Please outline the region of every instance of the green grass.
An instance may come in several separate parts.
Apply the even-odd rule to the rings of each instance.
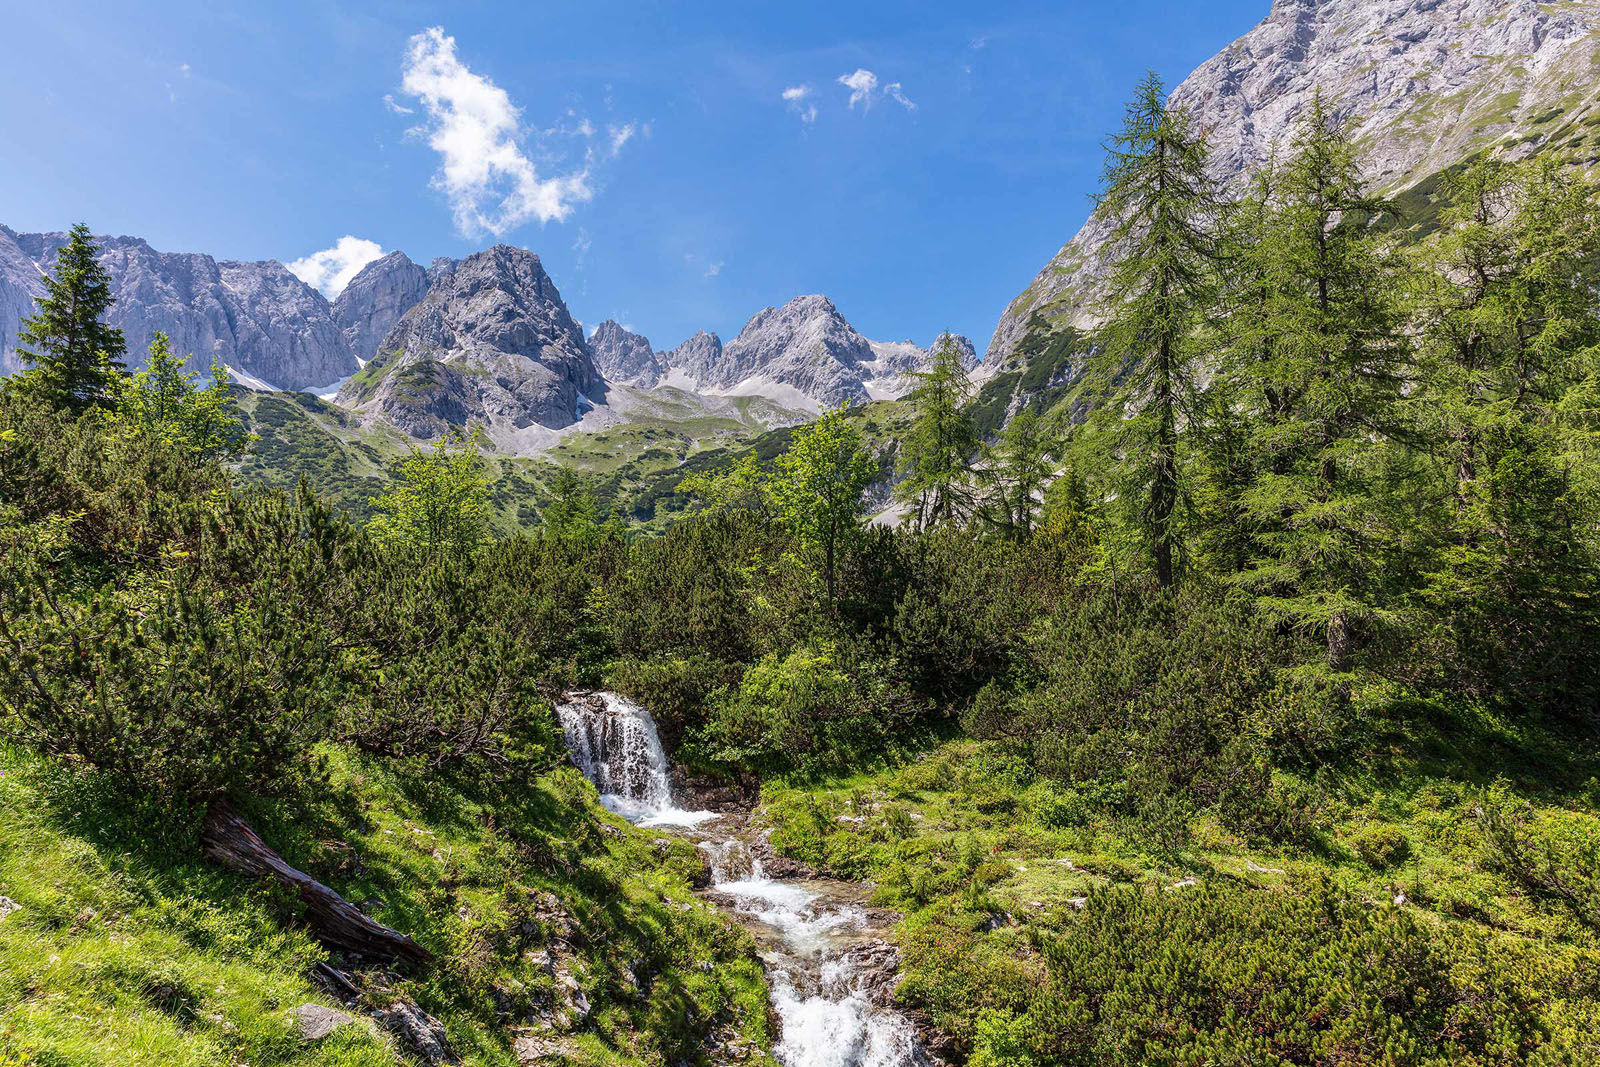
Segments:
[[[589,1020],[571,1039],[573,1061],[654,1067],[699,1055],[710,1032],[729,1032],[764,1046],[770,1043],[764,978],[747,934],[695,899],[688,883],[700,860],[684,842],[664,847],[597,807],[590,785],[570,767],[499,785],[453,782],[415,768],[389,769],[330,749],[331,789],[312,803],[252,809],[249,819],[283,856],[435,952],[436,964],[390,973],[357,973],[369,1009],[407,995],[442,1022],[464,1064],[511,1065],[511,1036],[556,996],[555,979],[538,960],[545,951],[572,973],[594,1007]],[[299,1003],[335,1004],[307,975],[328,953],[300,928],[297,904],[269,886],[227,874],[199,857],[193,815],[127,811],[87,780],[14,750],[0,752],[0,893],[22,906],[0,923],[0,1058],[31,1065],[370,1065],[406,1063],[390,1038],[363,1024],[314,1045],[300,1040],[289,1013]]]
[[[873,903],[903,911],[897,934],[905,961],[899,996],[967,1044],[974,1040],[984,1011],[1020,1011],[1044,975],[1036,946],[1069,933],[1096,892],[1128,884],[1154,894],[1194,892],[1206,886],[1293,895],[1329,883],[1340,897],[1377,909],[1402,909],[1430,929],[1466,931],[1511,958],[1527,959],[1554,974],[1587,974],[1599,962],[1591,932],[1556,902],[1536,899],[1491,862],[1480,815],[1485,794],[1496,781],[1546,819],[1562,819],[1575,835],[1600,835],[1600,765],[1590,748],[1488,715],[1476,724],[1423,726],[1391,739],[1354,767],[1307,782],[1279,773],[1302,796],[1308,829],[1293,845],[1249,839],[1226,829],[1210,809],[1190,816],[1187,842],[1175,849],[1161,849],[1095,792],[1035,779],[1021,760],[990,744],[956,740],[892,770],[818,783],[769,783],[760,813],[778,850],[829,872],[874,883]],[[1600,992],[1587,984],[1540,990],[1566,1013],[1596,1013]]]

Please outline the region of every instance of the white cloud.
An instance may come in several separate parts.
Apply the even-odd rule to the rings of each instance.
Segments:
[[[411,38],[403,70],[402,89],[419,99],[428,119],[422,130],[442,160],[432,184],[448,197],[459,230],[470,237],[486,232],[499,236],[534,218],[543,223],[565,220],[577,204],[592,199],[587,156],[582,169],[544,179],[522,147],[521,113],[506,92],[488,79],[473,72],[456,57],[456,42],[439,27],[430,28]]]
[[[853,108],[860,102],[864,109],[870,107],[873,95],[878,85],[877,76],[871,71],[864,69],[857,69],[854,73],[839,76],[836,81],[851,90],[848,106]]]
[[[178,68],[178,71],[182,77],[189,78],[192,72],[190,64],[186,63],[181,63]]]
[[[392,94],[385,94],[382,99],[387,109],[396,114],[400,114],[405,115],[414,114],[414,109],[407,107],[396,102]]]
[[[813,90],[809,83],[785,88],[782,93],[782,98],[790,111],[798,115],[803,123],[808,124],[814,123],[819,113],[816,104],[807,102]]]
[[[340,238],[333,247],[316,252],[287,264],[287,269],[303,281],[322,292],[329,299],[334,299],[361,269],[384,254],[379,243],[347,235]]]
[[[903,93],[901,82],[888,83],[884,88],[884,93],[907,109],[912,111],[916,110],[917,105]]]
[[[637,127],[632,123],[628,123],[621,126],[608,126],[611,154],[614,156],[618,154],[626,143],[637,133]]]
[[[714,278],[719,276],[724,266],[724,262],[720,260],[710,263],[705,272],[705,277],[710,278]]]

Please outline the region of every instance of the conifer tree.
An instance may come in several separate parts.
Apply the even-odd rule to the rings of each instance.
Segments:
[[[1215,302],[1216,226],[1220,202],[1206,168],[1206,147],[1185,110],[1169,107],[1161,82],[1153,73],[1144,79],[1126,110],[1123,129],[1109,146],[1100,209],[1113,224],[1107,244],[1116,257],[1109,278],[1107,320],[1099,333],[1090,373],[1106,399],[1095,421],[1111,433],[1109,447],[1102,439],[1086,445],[1086,460],[1097,454],[1117,460],[1102,472],[1109,483],[1106,490],[1149,551],[1155,576],[1162,587],[1173,584],[1179,553],[1186,488],[1179,430],[1194,416],[1202,361],[1195,335]]]
[[[896,494],[913,505],[914,528],[924,531],[942,526],[951,527],[963,522],[973,509],[970,462],[977,447],[976,431],[965,407],[971,388],[959,351],[947,333],[938,342],[930,366],[911,375],[918,384],[906,397],[915,414],[911,429],[901,443],[900,470],[903,477]]]
[[[18,340],[18,358],[32,366],[29,382],[54,405],[74,411],[110,403],[126,349],[122,331],[102,321],[113,303],[109,274],[97,258],[99,251],[86,224],[74,225],[68,243],[59,250],[52,274],[45,276],[46,295],[37,298],[37,314],[25,319]]]
[[[996,441],[985,450],[985,462],[981,473],[986,484],[987,498],[978,512],[987,525],[1011,539],[1024,539],[1032,532],[1042,493],[1056,470],[1056,446],[1043,419],[1031,410],[1023,410],[1012,417]]]
[[[1325,637],[1330,665],[1342,670],[1348,660],[1355,625],[1383,614],[1376,597],[1385,532],[1378,495],[1395,481],[1380,477],[1385,444],[1393,430],[1407,354],[1401,327],[1401,275],[1388,238],[1370,223],[1388,208],[1366,191],[1344,124],[1317,96],[1296,135],[1292,156],[1278,173],[1258,216],[1259,238],[1241,250],[1237,314],[1225,375],[1249,420],[1247,446],[1253,457],[1238,500],[1254,555],[1238,579],[1273,617]]]

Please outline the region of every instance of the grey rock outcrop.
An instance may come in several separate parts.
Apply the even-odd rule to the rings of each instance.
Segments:
[[[852,326],[825,295],[799,296],[780,308],[769,307],[751,317],[734,340],[723,346],[714,335],[702,333],[659,357],[669,371],[681,374],[693,387],[712,392],[763,395],[791,405],[826,407],[901,397],[912,385],[907,375],[926,366],[933,351],[908,342],[871,342]],[[973,345],[964,338],[953,339],[968,359]]]
[[[370,361],[375,357],[383,340],[398,321],[425,297],[429,284],[428,271],[412,261],[402,252],[396,250],[368,264],[342,290],[333,304],[334,317],[354,354],[362,361]]]
[[[475,420],[485,424],[493,438],[516,444],[518,433],[531,427],[562,428],[578,420],[582,408],[603,386],[589,346],[535,253],[500,244],[459,261],[434,261],[427,295],[398,322],[381,343],[377,360],[339,391],[339,403],[388,420],[415,437],[428,438]]]
[[[274,261],[250,263],[216,260],[204,254],[158,252],[142,239],[133,237],[97,237],[116,299],[107,320],[125,332],[129,368],[141,365],[155,331],[167,333],[176,351],[191,356],[190,368],[205,370],[213,357],[261,382],[288,389],[325,385],[355,371],[355,359],[324,297]],[[22,234],[3,229],[0,240],[0,369],[15,370],[15,334],[20,316],[33,313],[33,297],[44,290],[38,281],[68,238],[64,233]]]
[[[0,225],[0,375],[19,370],[20,364],[15,351],[23,319],[34,314],[35,298],[45,293],[38,266],[19,246],[12,231]]]
[[[660,354],[659,360],[665,368],[679,372],[692,382],[708,382],[714,378],[722,358],[723,346],[721,339],[717,334],[701,330],[672,350]]]
[[[1225,185],[1237,190],[1274,150],[1287,150],[1298,121],[1316,92],[1346,121],[1376,189],[1399,192],[1487,147],[1516,157],[1548,147],[1585,166],[1594,165],[1600,149],[1588,135],[1600,108],[1593,75],[1600,58],[1600,2],[1539,3],[1534,0],[1276,0],[1264,21],[1196,70],[1171,94],[1172,103],[1188,108],[1207,132],[1214,175]],[[1099,281],[1106,276],[1107,223],[1096,214],[1010,305],[997,326],[982,371],[989,376],[1013,366],[1017,348],[1035,311],[1053,322],[1091,327],[1098,319]]]
[[[355,1023],[357,1019],[349,1013],[314,1003],[306,1003],[298,1006],[291,1013],[302,1038],[308,1041],[319,1041],[327,1037],[341,1027]]]
[[[596,367],[606,380],[653,388],[660,380],[663,370],[648,339],[626,329],[614,321],[608,319],[599,325],[589,339]]]

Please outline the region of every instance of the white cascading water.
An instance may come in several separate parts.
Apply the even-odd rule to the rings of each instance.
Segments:
[[[755,926],[764,945],[773,1003],[783,1025],[776,1054],[785,1067],[909,1067],[926,1063],[910,1023],[896,1012],[873,1005],[865,994],[863,978],[845,952],[867,934],[868,914],[859,901],[845,900],[814,885],[768,878],[742,838],[701,835],[698,846],[707,852],[713,875],[713,890],[731,902],[734,913]],[[606,807],[640,826],[692,828],[717,817],[717,813],[685,811],[673,804],[666,757],[650,713],[618,694],[605,692],[574,696],[556,707],[574,763],[594,782]]]

